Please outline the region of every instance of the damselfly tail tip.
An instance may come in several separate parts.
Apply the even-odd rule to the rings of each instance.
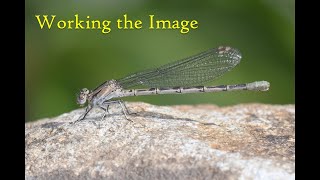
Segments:
[[[247,88],[248,90],[261,91],[268,91],[270,87],[270,83],[267,81],[258,81],[250,83],[247,84]]]

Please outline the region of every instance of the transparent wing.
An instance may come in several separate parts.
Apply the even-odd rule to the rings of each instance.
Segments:
[[[124,89],[139,85],[144,85],[148,87],[167,87],[190,86],[201,85],[206,82],[211,81],[219,77],[228,71],[229,71],[239,63],[241,59],[241,53],[236,49],[229,47],[224,47],[220,46],[222,47],[212,49],[196,55],[177,61],[164,65],[158,68],[143,71],[132,74],[124,78],[117,80]]]

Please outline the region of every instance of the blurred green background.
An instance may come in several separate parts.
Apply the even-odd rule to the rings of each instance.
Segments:
[[[93,1],[83,0],[56,0],[46,1],[34,0],[25,2],[26,12],[25,20],[26,90],[26,121],[31,121],[46,117],[52,117],[79,108],[76,103],[76,94],[81,88],[86,87],[92,89],[106,80],[120,78],[134,72],[154,67],[199,53],[210,48],[226,45],[239,49],[243,56],[241,63],[235,68],[217,80],[208,84],[214,85],[249,82],[259,80],[267,80],[272,84],[269,92],[231,92],[211,94],[199,94],[147,96],[124,98],[125,101],[141,101],[158,105],[201,104],[231,105],[242,103],[256,102],[274,104],[295,104],[294,89],[294,58],[294,33],[295,5],[293,0],[244,0],[240,1],[232,0],[191,1],[147,0],[97,0]],[[55,27],[50,30],[40,28],[35,15],[56,15],[56,19],[73,20],[76,13],[85,21],[88,14],[91,20],[111,20],[112,31],[108,34],[102,34],[100,30],[60,30]],[[188,34],[182,34],[177,30],[151,30],[147,29],[149,14],[155,14],[155,19],[184,20],[198,20],[199,28],[195,30],[190,30]],[[143,23],[143,28],[139,30],[116,30],[116,19],[123,17],[123,14],[127,14],[129,19],[134,20],[141,19]]]

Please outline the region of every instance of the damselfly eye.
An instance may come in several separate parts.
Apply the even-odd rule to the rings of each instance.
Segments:
[[[82,94],[89,94],[89,90],[87,88],[83,88],[80,92]]]
[[[80,92],[80,93],[77,97],[77,103],[80,105],[84,105],[86,103],[88,94],[89,94],[89,90],[85,88],[83,88]]]

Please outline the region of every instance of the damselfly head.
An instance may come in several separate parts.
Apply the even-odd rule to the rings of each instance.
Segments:
[[[90,92],[87,88],[82,88],[84,89],[81,89],[79,94],[77,98],[77,105],[78,103],[81,107],[82,106],[86,103],[88,95]]]

